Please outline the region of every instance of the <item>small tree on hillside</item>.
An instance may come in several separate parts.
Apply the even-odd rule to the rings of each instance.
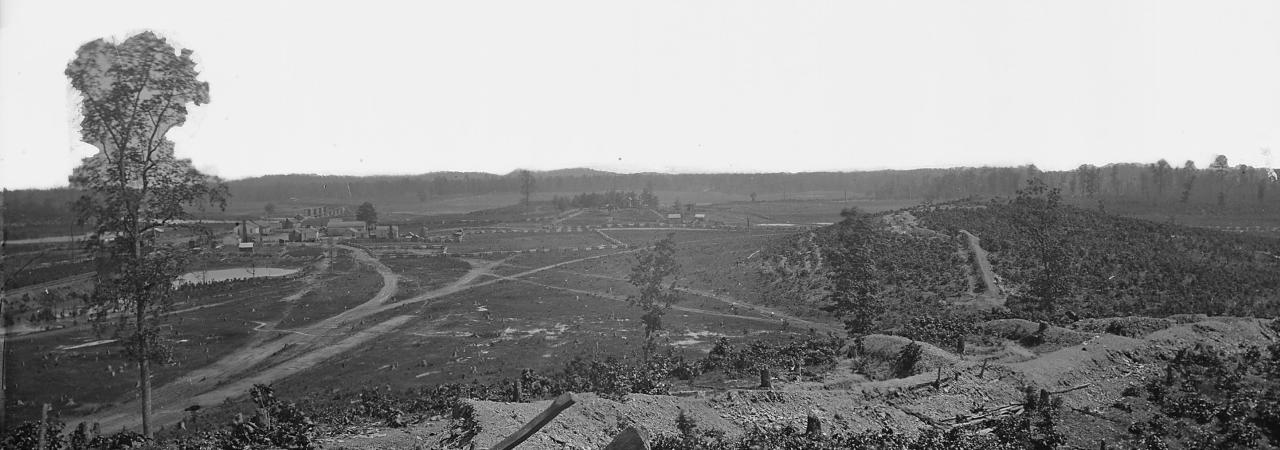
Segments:
[[[1165,159],[1161,159],[1150,167],[1156,190],[1156,196],[1157,202],[1164,197],[1165,193],[1172,181],[1173,169]]]
[[[659,204],[659,199],[654,193],[652,181],[647,181],[640,195],[640,201],[643,206],[652,208],[656,208]]]
[[[143,435],[151,436],[151,363],[168,363],[172,357],[160,330],[164,313],[172,304],[173,281],[182,273],[187,249],[156,239],[159,227],[181,226],[182,220],[192,218],[185,208],[209,203],[224,208],[228,189],[217,180],[198,172],[188,160],[176,158],[173,143],[164,137],[169,129],[184,124],[188,105],[208,103],[208,84],[198,80],[190,49],[178,52],[163,39],[147,31],[117,44],[100,39],[81,46],[64,72],[81,96],[81,133],[83,141],[97,148],[99,153],[84,159],[69,178],[71,185],[84,193],[74,204],[80,223],[93,223],[98,238],[90,242],[100,254],[101,269],[91,298],[92,316],[99,331],[113,325],[130,358],[138,365]]]
[[[536,186],[536,180],[533,174],[527,170],[520,170],[518,175],[520,180],[520,185],[521,193],[523,197],[522,201],[522,205],[526,206],[530,205],[530,198],[532,193],[535,192]]]
[[[639,290],[638,295],[628,296],[628,303],[640,308],[645,312],[642,318],[646,341],[651,342],[654,332],[661,329],[661,318],[674,302],[678,300],[677,286],[679,266],[675,259],[675,249],[674,233],[670,233],[665,238],[655,242],[653,246],[638,253],[628,281]]]
[[[826,298],[827,304],[823,309],[832,313],[843,320],[850,336],[860,336],[869,333],[872,329],[874,320],[881,310],[876,294],[877,288],[873,263],[870,251],[874,231],[868,217],[854,207],[841,212],[843,219],[837,226],[834,244],[829,246],[824,256],[831,270],[826,271],[830,286]]]
[[[267,215],[271,215],[275,213],[276,209],[276,206],[272,203],[267,203],[264,207],[264,211]]]
[[[1187,160],[1181,170],[1182,172],[1182,181],[1180,199],[1181,203],[1188,203],[1191,196],[1198,172],[1193,160]]]
[[[370,202],[365,202],[358,206],[356,213],[356,219],[371,224],[376,223],[378,215],[374,205]]]
[[[1069,278],[1070,274],[1065,231],[1061,225],[1060,194],[1058,188],[1049,188],[1039,179],[1029,180],[1027,188],[1018,191],[1014,204],[1024,209],[1019,216],[1018,224],[1031,239],[1033,243],[1031,250],[1034,254],[1037,266],[1029,284],[1028,295],[1042,313],[1052,313],[1058,301],[1067,296],[1070,291]]]

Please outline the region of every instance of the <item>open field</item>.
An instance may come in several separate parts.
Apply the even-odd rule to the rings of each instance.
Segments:
[[[698,208],[698,212],[705,212],[710,220],[739,225],[749,222],[753,224],[785,223],[796,224],[833,223],[841,220],[840,213],[843,209],[855,207],[863,211],[872,213],[905,208],[920,203],[914,200],[896,200],[842,199],[838,193],[819,193],[813,199],[769,200],[759,199],[755,202],[739,201],[702,208]]]
[[[512,233],[472,234],[465,236],[462,242],[449,244],[449,252],[454,253],[466,253],[488,251],[515,251],[531,249],[549,249],[576,248],[601,245],[610,243],[597,234],[589,231],[570,233]]]
[[[114,403],[123,402],[135,396],[136,368],[126,360],[118,343],[101,341],[113,339],[110,329],[97,332],[82,319],[77,324],[65,329],[8,339],[5,358],[11,370],[6,377],[6,410],[12,419],[25,420],[38,416],[40,403],[51,403],[55,415],[69,418],[87,414]],[[155,371],[156,385],[164,384],[182,374],[209,364],[250,341],[262,323],[278,321],[291,306],[278,300],[300,290],[304,285],[297,280],[277,279],[261,279],[253,281],[191,290],[192,299],[175,304],[176,313],[170,325],[174,365],[160,367]]]
[[[496,380],[530,369],[554,369],[570,356],[635,352],[641,337],[637,311],[624,301],[632,288],[625,280],[633,249],[587,251],[523,254],[491,260],[477,278],[475,264],[448,257],[391,257],[369,264],[356,262],[345,249],[302,278],[226,283],[231,292],[253,293],[228,301],[225,293],[194,293],[192,299],[175,309],[204,306],[173,315],[174,329],[182,329],[174,352],[178,364],[158,371],[157,387],[189,372],[262,346],[292,350],[254,363],[255,371],[268,370],[309,354],[302,342],[312,339],[298,333],[309,333],[322,323],[343,324],[352,331],[397,318],[398,325],[380,332],[378,338],[289,372],[285,392],[300,392],[323,386],[388,384],[403,386],[485,376]],[[90,328],[82,326],[42,336],[38,333],[7,348],[12,359],[41,368],[9,380],[16,388],[8,406],[17,417],[29,417],[39,402],[57,400],[57,413],[67,419],[129,403],[134,368],[122,367],[118,344],[106,343],[67,350],[55,350],[96,340]],[[717,278],[708,273],[756,250],[776,232],[676,231],[682,259],[690,270],[690,289],[707,290],[708,296],[687,292],[663,322],[669,332],[661,340],[685,351],[705,352],[717,335],[737,339],[761,333],[803,334],[809,331],[767,313],[742,307],[709,294],[734,291],[738,283],[731,278]],[[611,242],[592,230],[568,233],[469,233],[461,244],[450,244],[450,252],[592,247]],[[254,265],[303,267],[326,253],[321,246],[269,248],[266,259],[254,258]],[[641,246],[666,235],[668,230],[609,230],[613,238]],[[246,261],[232,253],[212,252],[196,262],[200,270],[242,266]],[[109,369],[116,371],[115,383],[101,389],[90,386],[86,377]],[[371,298],[386,295],[387,305],[352,314]],[[401,282],[388,294],[378,271],[385,270]],[[607,216],[581,214],[583,227],[607,223]],[[400,253],[393,244],[371,243],[375,255]],[[706,251],[727,245],[743,248],[726,254]],[[29,376],[61,380],[40,387]],[[298,345],[278,347],[280,337],[299,340]],[[188,348],[198,334],[207,346]],[[471,281],[457,284],[466,275]]]
[[[764,220],[795,224],[839,220],[839,208],[856,205],[865,210],[894,207],[890,202],[788,201],[737,202],[703,207],[714,221],[751,217],[753,228],[701,229],[655,224],[618,228],[620,221],[656,216],[648,209],[551,211],[510,208],[439,218],[465,233],[462,242],[447,244],[449,255],[435,255],[417,242],[355,240],[348,246],[267,246],[260,257],[248,259],[225,250],[204,253],[195,266],[205,269],[254,265],[305,269],[293,277],[230,282],[187,290],[171,316],[176,364],[159,369],[156,380],[157,422],[170,425],[191,419],[186,406],[201,405],[200,419],[187,425],[204,429],[223,426],[237,412],[253,411],[244,394],[255,383],[272,384],[281,398],[354,398],[370,388],[387,393],[450,383],[504,385],[529,373],[555,373],[577,358],[593,360],[622,355],[639,356],[644,339],[639,310],[627,301],[637,291],[628,281],[638,253],[659,239],[672,235],[680,269],[678,299],[664,315],[656,343],[689,362],[705,358],[718,343],[750,350],[812,337],[843,336],[843,325],[812,300],[787,296],[761,271],[783,257],[787,264],[803,264],[821,241],[804,243],[833,229],[755,227]],[[1014,268],[1025,265],[1011,250],[1023,236],[1008,234],[1000,216],[980,215],[966,208],[919,211],[919,234],[882,232],[873,251],[889,303],[879,329],[934,343],[922,368],[949,367],[971,371],[982,359],[1018,365],[1075,344],[1075,331],[1054,331],[1072,339],[1038,343],[1006,331],[962,334],[960,351],[941,329],[918,328],[914,319],[937,317],[951,304],[975,310],[1003,305],[1009,284],[1026,282]],[[136,425],[135,369],[124,362],[119,345],[79,322],[70,327],[11,339],[5,353],[24,370],[6,380],[13,393],[4,407],[14,417],[31,418],[46,401],[65,422],[96,421],[116,429]],[[856,361],[844,358],[822,373],[794,367],[776,381],[784,392],[835,391],[870,398],[874,383],[896,384],[892,359],[908,338],[890,336],[869,341],[871,355]],[[750,369],[718,370],[671,382],[672,389],[708,392],[753,388],[759,383]],[[960,227],[982,238],[965,240]],[[1240,256],[1223,249],[1224,259]]]

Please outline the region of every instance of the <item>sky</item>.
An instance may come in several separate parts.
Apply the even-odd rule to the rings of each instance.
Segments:
[[[1194,160],[1203,168],[1218,154],[1229,155],[1232,164],[1276,167],[1280,153],[1280,1],[1044,1],[1019,0],[647,1],[220,1],[216,2],[0,0],[0,188],[64,186],[72,168],[96,150],[78,140],[78,97],[62,73],[82,42],[152,30],[194,53],[202,79],[211,85],[211,103],[193,108],[186,125],[168,132],[179,153],[207,172],[231,179],[275,173],[412,174],[449,170],[505,173],[517,168],[544,170],[579,166],[626,172],[767,172],[1035,164],[1045,170],[1089,164]]]

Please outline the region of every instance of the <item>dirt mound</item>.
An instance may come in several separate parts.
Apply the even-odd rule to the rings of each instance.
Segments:
[[[837,363],[837,369],[825,375],[823,380],[816,385],[797,384],[794,389],[812,389],[819,386],[824,389],[845,389],[873,380],[891,380],[895,375],[897,360],[902,349],[913,342],[920,346],[920,354],[913,367],[913,373],[933,373],[939,368],[949,368],[963,361],[961,357],[923,341],[915,341],[899,336],[874,334],[862,337],[861,351],[851,345],[846,351],[851,358]],[[782,389],[792,389],[790,386]]]
[[[1198,343],[1231,346],[1269,342],[1276,337],[1267,329],[1268,319],[1211,318],[1190,323],[1174,323],[1136,338],[1102,332],[1095,334],[1053,327],[1045,329],[1046,340],[1080,341],[1021,362],[980,364],[923,343],[920,374],[900,379],[813,385],[810,390],[792,390],[784,381],[774,387],[782,390],[693,391],[689,396],[630,395],[619,403],[590,394],[575,395],[577,402],[525,443],[524,448],[601,448],[626,427],[635,425],[653,436],[675,434],[675,418],[684,411],[700,428],[737,436],[755,427],[803,429],[807,414],[817,414],[828,433],[857,433],[889,427],[909,435],[928,428],[945,429],[960,424],[1017,410],[1026,389],[1047,391],[1064,402],[1060,431],[1068,437],[1068,446],[1097,447],[1097,439],[1122,440],[1137,413],[1110,407],[1122,398],[1122,390],[1162,375],[1165,363],[1178,349]],[[548,401],[515,404],[471,400],[474,438],[468,441],[447,444],[488,448],[519,428],[550,404]],[[864,339],[864,351],[875,358],[892,358],[911,340],[895,336],[871,335]],[[993,320],[981,326],[990,332],[1002,336],[1034,335],[1040,324],[1029,321]],[[440,428],[417,428],[401,436],[390,432],[385,438],[343,439],[342,446],[380,449],[383,444],[410,442],[409,436],[421,429],[440,436]],[[1083,325],[1104,328],[1113,323],[1129,326],[1134,334],[1163,324],[1160,320],[1121,318],[1114,321],[1093,321]],[[434,445],[443,441],[414,441],[416,445]]]
[[[819,417],[828,433],[857,433],[877,431],[889,426],[909,434],[969,412],[973,405],[971,395],[982,399],[985,387],[970,375],[951,383],[938,395],[926,395],[923,389],[909,387],[933,376],[922,375],[889,383],[873,382],[879,387],[862,391],[763,391],[741,390],[712,393],[699,397],[629,395],[621,403],[589,394],[575,395],[576,403],[524,443],[522,448],[541,449],[555,448],[594,449],[602,448],[628,426],[636,426],[652,436],[678,434],[675,424],[676,417],[682,412],[695,421],[700,430],[723,432],[728,437],[737,437],[756,427],[777,429],[787,427],[803,430],[808,416],[811,412]],[[474,416],[480,428],[472,441],[476,448],[489,448],[520,428],[549,405],[548,401],[524,404],[516,404],[473,401]],[[1006,389],[997,395],[1002,402],[1016,397],[1016,391]]]
[[[953,365],[961,360],[961,358],[945,350],[923,341],[916,341],[903,337],[890,335],[872,334],[863,337],[863,350],[869,356],[886,361],[892,361],[896,359],[899,352],[908,344],[914,342],[921,346],[921,357],[915,366],[920,370],[931,370],[937,367],[944,367]]]
[[[1027,348],[1039,353],[1045,353],[1065,347],[1079,344],[1089,339],[1093,335],[1078,331],[1055,326],[1047,326],[1042,334],[1037,335],[1040,329],[1041,323],[1023,319],[998,319],[977,324],[977,328],[982,334],[1014,341]]]
[[[1226,346],[1236,346],[1250,344],[1268,343],[1278,338],[1268,327],[1272,320],[1264,319],[1225,317],[1214,317],[1197,322],[1179,325],[1145,335],[1146,340],[1164,347],[1184,347],[1199,343]]]
[[[1129,337],[1141,337],[1160,330],[1168,328],[1176,324],[1174,320],[1168,319],[1133,316],[1121,317],[1079,320],[1071,325],[1073,329],[1091,333],[1105,333]]]
[[[652,435],[677,433],[674,419],[683,411],[705,429],[723,431],[731,435],[743,433],[741,428],[727,421],[711,407],[706,399],[669,396],[630,395],[621,403],[590,394],[576,394],[574,405],[564,411],[553,421],[523,444],[524,448],[602,448],[617,434],[629,426],[634,425],[647,431]],[[552,402],[514,403],[472,401],[473,417],[480,428],[473,441],[475,448],[489,448],[517,430],[548,407]]]
[[[1209,320],[1209,316],[1205,314],[1176,314],[1166,317],[1169,319],[1179,324],[1192,323]]]

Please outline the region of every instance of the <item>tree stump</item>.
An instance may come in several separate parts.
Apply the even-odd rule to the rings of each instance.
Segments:
[[[806,435],[813,437],[820,437],[822,434],[822,427],[820,419],[817,415],[816,411],[810,410],[807,417],[806,430]]]

